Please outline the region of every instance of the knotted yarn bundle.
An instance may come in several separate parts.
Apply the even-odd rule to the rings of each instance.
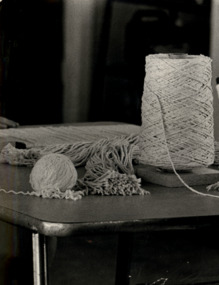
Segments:
[[[183,55],[179,56],[172,54],[154,54],[146,57],[146,74],[144,84],[144,90],[142,98],[142,123],[140,135],[140,147],[142,151],[141,161],[145,164],[149,164],[166,169],[172,169],[171,160],[177,170],[186,170],[194,167],[211,165],[214,161],[214,135],[213,112],[213,100],[211,82],[212,74],[210,57],[200,55]]]
[[[149,193],[149,192],[141,188],[141,179],[136,177],[134,171],[134,166],[133,168],[134,161],[139,159],[140,155],[139,147],[137,145],[128,143],[129,142],[119,139],[118,139],[103,145],[102,145],[100,149],[94,153],[88,160],[85,166],[86,173],[83,178],[78,180],[76,187],[77,190],[85,190],[89,194],[112,195],[128,195],[128,196],[136,194],[139,195],[144,195]]]

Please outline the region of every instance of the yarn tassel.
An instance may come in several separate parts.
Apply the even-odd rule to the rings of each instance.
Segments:
[[[18,165],[29,166],[33,166],[36,161],[42,156],[40,150],[32,149],[19,149],[15,148],[12,144],[8,143],[2,150],[0,154],[0,163],[7,163],[11,165]]]
[[[83,178],[78,180],[75,189],[78,190],[86,189],[86,194],[114,195],[135,195],[133,194],[142,195],[150,193],[141,188],[141,179],[137,178],[134,173],[133,160],[138,159],[140,152],[138,147],[134,145],[127,144],[120,144],[116,145],[112,143],[111,144],[102,146],[101,151],[95,153],[87,162],[86,167],[85,165],[86,172]]]

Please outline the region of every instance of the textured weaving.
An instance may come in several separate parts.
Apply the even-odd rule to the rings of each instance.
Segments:
[[[148,164],[168,169],[172,169],[169,154],[176,169],[180,170],[185,169],[189,169],[199,166],[208,166],[214,162],[213,100],[211,82],[212,73],[211,68],[211,58],[204,56],[195,56],[185,55],[181,57],[167,54],[158,54],[146,56],[146,74],[144,84],[144,90],[142,100],[142,124],[140,136],[140,145],[142,152],[142,162]]]
[[[140,150],[138,144],[139,139],[138,134],[141,127],[125,124],[127,125],[98,126],[86,127],[88,126],[72,127],[63,127],[29,128],[8,130],[11,134],[14,140],[25,142],[29,146],[25,149],[17,149],[10,142],[3,148],[0,154],[0,162],[15,165],[24,165],[32,167],[36,176],[31,174],[30,179],[32,187],[35,191],[26,193],[22,192],[8,191],[0,188],[0,192],[28,195],[46,198],[71,199],[75,201],[82,198],[83,195],[95,194],[104,195],[144,195],[149,193],[141,187],[141,180],[135,176],[133,164],[138,161],[140,154]],[[81,179],[77,179],[76,185],[73,187],[69,187],[69,181],[71,186],[73,177],[68,173],[69,165],[59,158],[63,156],[70,159],[76,167],[85,166],[85,175]],[[8,140],[8,136],[4,137]]]
[[[31,127],[19,128],[15,129],[11,128],[11,129],[0,130],[0,138],[3,142],[5,138],[9,141],[17,141],[25,143],[28,148],[32,147],[49,145],[70,143],[86,141],[93,141],[97,140],[101,138],[110,138],[114,137],[118,135],[137,134],[139,131],[140,127],[135,125],[129,124],[116,124],[112,125],[108,125],[76,126],[53,126]]]

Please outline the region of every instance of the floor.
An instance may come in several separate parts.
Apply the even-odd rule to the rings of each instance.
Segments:
[[[219,285],[219,272],[218,268],[219,250],[218,233],[214,231],[209,231],[205,236],[203,231],[195,233],[191,232],[172,232],[148,234],[134,234],[134,245],[131,272],[130,285],[149,285],[153,284],[162,285],[162,278],[168,278],[166,285],[198,284],[203,285]],[[50,258],[49,281],[49,285],[58,285],[62,284],[67,285],[113,285],[115,280],[116,254],[118,237],[115,233],[114,235],[90,235],[83,237],[58,238],[57,247],[54,257]],[[7,285],[32,284],[31,274],[32,270],[31,255],[29,249],[31,242],[31,237],[27,230],[22,229],[17,232],[18,237],[16,241],[8,239],[13,245],[13,254],[6,253],[5,247],[1,249],[0,260],[0,285]],[[4,241],[1,234],[0,242]]]

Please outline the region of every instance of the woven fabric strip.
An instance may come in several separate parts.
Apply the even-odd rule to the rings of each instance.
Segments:
[[[137,134],[141,128],[139,126],[130,124],[114,124],[112,125],[108,125],[72,126],[53,126],[31,127],[19,128],[15,129],[11,128],[11,129],[0,130],[0,140],[3,141],[7,139],[7,141],[17,141],[25,143],[28,148],[39,146],[70,143],[84,141],[93,141],[97,140],[101,138],[112,138],[112,137],[130,134]]]

